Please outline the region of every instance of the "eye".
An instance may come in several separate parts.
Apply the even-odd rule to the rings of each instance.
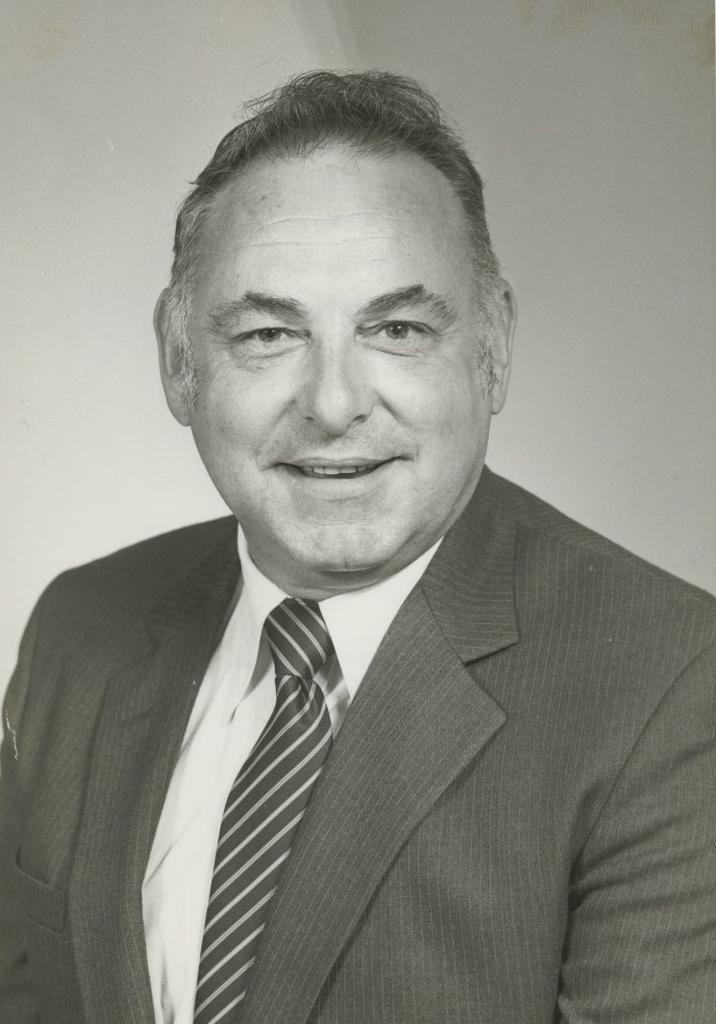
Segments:
[[[398,341],[407,339],[413,329],[413,325],[406,322],[398,321],[394,321],[383,325],[382,330],[390,340]]]
[[[375,326],[370,333],[377,337],[383,337],[392,342],[404,342],[418,339],[418,337],[432,333],[430,329],[427,325],[410,321],[399,321],[398,320],[384,322]]]
[[[253,337],[262,342],[267,343],[273,343],[279,341],[288,333],[285,329],[277,327],[265,327],[250,333],[247,337]]]
[[[234,336],[233,340],[245,346],[257,348],[268,348],[279,347],[292,343],[293,339],[301,336],[301,332],[278,326],[268,326],[242,332]]]
[[[284,357],[302,346],[307,336],[307,332],[283,326],[267,325],[235,333],[227,340],[234,357],[239,360],[255,360],[262,361]]]
[[[389,320],[359,327],[358,333],[368,341],[372,348],[397,356],[417,356],[429,350],[437,340],[437,332],[426,323],[400,320]]]

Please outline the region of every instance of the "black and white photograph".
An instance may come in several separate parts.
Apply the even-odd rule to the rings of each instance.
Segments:
[[[705,0],[245,0],[6,0],[0,6],[2,301],[0,305],[4,596],[0,603],[0,1023],[5,1024],[712,1024],[716,1016],[716,179],[713,5]]]

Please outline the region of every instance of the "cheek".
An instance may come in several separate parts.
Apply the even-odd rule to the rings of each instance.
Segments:
[[[485,402],[472,374],[466,369],[443,366],[420,379],[404,380],[402,391],[396,388],[396,407],[400,408],[402,417],[425,445],[436,449],[453,448],[457,439],[475,437],[480,431],[485,420]]]
[[[200,387],[195,419],[195,435],[204,447],[225,449],[230,447],[236,454],[255,448],[270,429],[272,406],[271,398],[272,390],[262,387],[262,382],[239,380],[231,372],[211,375]]]
[[[482,465],[489,429],[489,415],[479,389],[464,377],[460,378],[444,374],[430,393],[429,399],[414,403],[412,412],[418,452],[417,469],[419,488],[432,509],[451,507],[474,479],[476,470]]]
[[[192,431],[198,452],[217,488],[227,501],[231,492],[235,491],[240,481],[245,478],[253,460],[252,453],[257,442],[252,433],[252,426],[255,422],[241,403],[235,401],[227,402],[201,396],[191,424]]]

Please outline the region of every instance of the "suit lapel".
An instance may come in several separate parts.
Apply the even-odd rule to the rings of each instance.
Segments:
[[[246,1020],[298,1024],[306,1019],[334,963],[402,844],[444,791],[504,723],[505,714],[463,665],[517,642],[513,589],[514,524],[493,501],[493,482],[488,471],[467,511],[445,539],[423,580],[409,596],[377,652],[325,766],[280,882],[247,996]]]
[[[142,916],[141,888],[146,864],[167,788],[198,687],[222,631],[237,578],[237,564],[232,535],[231,544],[222,542],[202,565],[192,570],[151,614],[148,624],[155,641],[141,657],[114,673],[107,684],[105,700],[95,740],[85,806],[70,887],[71,924],[77,936],[77,960],[88,1019],[98,1022],[122,1020],[134,1024],[154,1022],[147,968]]]

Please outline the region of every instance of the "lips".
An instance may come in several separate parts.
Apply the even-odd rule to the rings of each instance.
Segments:
[[[304,476],[326,477],[353,477],[372,472],[379,464],[377,463],[372,465],[363,465],[334,467],[332,466],[296,466]]]
[[[389,459],[385,460],[338,461],[334,462],[309,460],[297,462],[283,463],[285,467],[304,477],[318,479],[349,480],[368,475],[394,460]]]

